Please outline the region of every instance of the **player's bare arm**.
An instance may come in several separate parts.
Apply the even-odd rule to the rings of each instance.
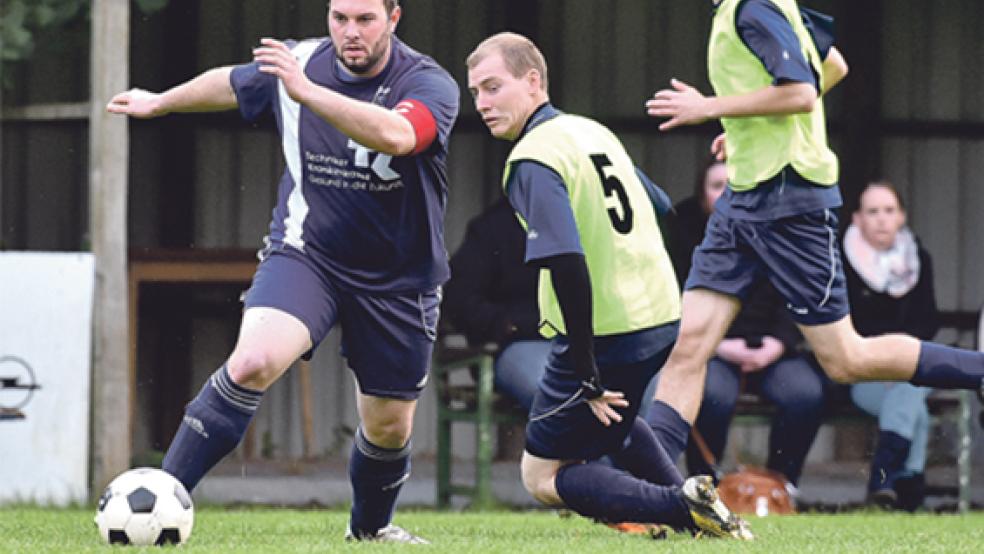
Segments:
[[[156,93],[137,88],[115,95],[106,106],[108,112],[144,119],[158,117],[175,112],[199,112],[222,111],[236,108],[238,103],[230,82],[231,66],[211,69],[192,79],[161,93]]]
[[[647,114],[653,117],[665,117],[670,118],[659,126],[660,130],[667,131],[683,125],[696,125],[712,119],[724,117],[741,117],[779,115],[812,112],[818,96],[815,88],[811,83],[793,82],[770,86],[745,94],[730,96],[705,96],[692,86],[676,79],[671,79],[672,88],[659,90],[646,104]]]
[[[843,80],[848,73],[849,69],[845,59],[836,47],[831,47],[826,58],[824,60],[822,68],[823,72],[823,90],[821,95],[825,94]],[[719,161],[726,161],[727,157],[726,138],[725,133],[721,133],[712,141],[711,148],[711,154]]]
[[[280,41],[265,37],[253,52],[255,61],[261,65],[260,71],[276,76],[282,81],[287,92],[292,99],[306,106],[340,131],[362,145],[382,153],[397,156],[407,155],[414,151],[417,139],[412,125],[407,119],[396,112],[374,104],[353,99],[316,84],[309,79],[288,47]]]
[[[825,94],[844,79],[848,72],[848,66],[844,57],[835,47],[831,47],[826,58],[824,60],[822,65],[823,79],[823,89],[822,94]]]

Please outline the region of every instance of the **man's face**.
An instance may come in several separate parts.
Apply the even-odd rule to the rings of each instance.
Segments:
[[[535,71],[519,78],[513,76],[506,67],[501,55],[497,52],[492,52],[468,71],[468,85],[478,112],[494,137],[514,141],[520,134],[527,120],[538,105],[538,97],[539,79],[534,78]]]
[[[715,163],[708,168],[705,174],[703,186],[704,195],[703,206],[705,213],[711,213],[715,203],[723,193],[727,186],[728,180],[727,167],[725,163]]]
[[[375,76],[384,68],[390,49],[390,40],[401,13],[400,8],[396,7],[391,15],[387,15],[384,0],[330,0],[328,19],[329,32],[338,58],[347,69],[354,74],[367,77]]]
[[[875,186],[867,189],[861,196],[859,209],[854,215],[854,223],[859,229],[865,241],[877,249],[884,250],[891,248],[899,230],[905,223],[905,213],[900,206],[898,200],[892,191],[884,187]]]

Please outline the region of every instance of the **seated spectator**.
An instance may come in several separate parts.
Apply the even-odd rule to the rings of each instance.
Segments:
[[[869,183],[861,194],[859,206],[845,234],[843,253],[848,292],[855,326],[861,336],[900,332],[930,341],[939,329],[938,313],[935,301],[931,258],[906,225],[906,213],[896,189],[887,180]],[[879,419],[879,434],[872,462],[868,490],[869,503],[888,508],[914,510],[921,506],[925,495],[924,469],[929,431],[929,418],[926,399],[931,390],[906,383],[869,382],[851,386],[851,396],[858,406]]]
[[[692,195],[676,204],[673,212],[667,221],[667,248],[671,256],[677,278],[683,284],[690,270],[693,251],[702,242],[710,215],[714,208],[714,204],[723,193],[728,183],[726,163],[712,159],[703,169],[696,180]]]
[[[826,390],[830,382],[813,364],[811,358],[798,351],[802,339],[779,294],[770,284],[764,283],[745,300],[741,311],[708,365],[703,401],[695,425],[714,456],[720,460],[726,446],[729,428],[740,392],[755,392],[777,407],[770,431],[767,468],[782,474],[794,488],[799,479],[805,459],[819,428],[823,416]],[[694,195],[676,206],[677,217],[671,223],[671,250],[678,277],[688,275],[692,251],[701,241],[714,203],[728,184],[725,163],[711,162],[698,181]],[[691,440],[687,450],[687,465],[691,474],[710,473],[709,468]]]
[[[477,347],[493,342],[497,348],[494,367],[495,387],[529,411],[550,350],[550,341],[543,339],[538,333],[537,285],[538,269],[524,264],[525,234],[506,198],[502,198],[469,223],[464,240],[450,260],[452,276],[446,287],[442,306],[453,327],[465,334],[470,346]]]

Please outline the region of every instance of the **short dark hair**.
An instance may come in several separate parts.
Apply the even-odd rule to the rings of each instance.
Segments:
[[[861,199],[868,190],[875,188],[882,188],[887,190],[894,195],[899,206],[899,208],[904,212],[906,208],[904,199],[899,190],[892,182],[885,178],[878,178],[870,181],[863,187],[858,195],[857,204],[857,209],[860,210],[861,206]]]
[[[399,0],[383,0],[384,5],[386,9],[388,15],[391,15],[395,8],[399,6]],[[331,0],[328,0],[327,4],[330,9],[331,4]]]

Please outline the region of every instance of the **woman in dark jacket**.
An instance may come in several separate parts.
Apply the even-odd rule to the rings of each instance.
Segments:
[[[844,237],[844,265],[853,321],[862,337],[900,331],[924,340],[932,340],[939,328],[931,259],[905,224],[905,213],[897,191],[888,181],[870,183],[861,194],[859,206]],[[929,429],[929,415],[925,400],[931,389],[900,383],[871,382],[853,385],[851,391],[853,402],[879,419],[879,436],[872,462],[868,490],[869,502],[880,506],[914,510],[920,506],[924,498],[924,470]]]
[[[525,234],[507,199],[503,198],[469,222],[464,240],[450,261],[452,277],[446,286],[442,308],[455,329],[465,334],[471,347],[480,347],[493,342],[497,348],[494,370],[496,388],[528,410],[543,372],[550,349],[550,341],[543,339],[538,332],[539,318],[537,304],[538,268],[524,265]]]

